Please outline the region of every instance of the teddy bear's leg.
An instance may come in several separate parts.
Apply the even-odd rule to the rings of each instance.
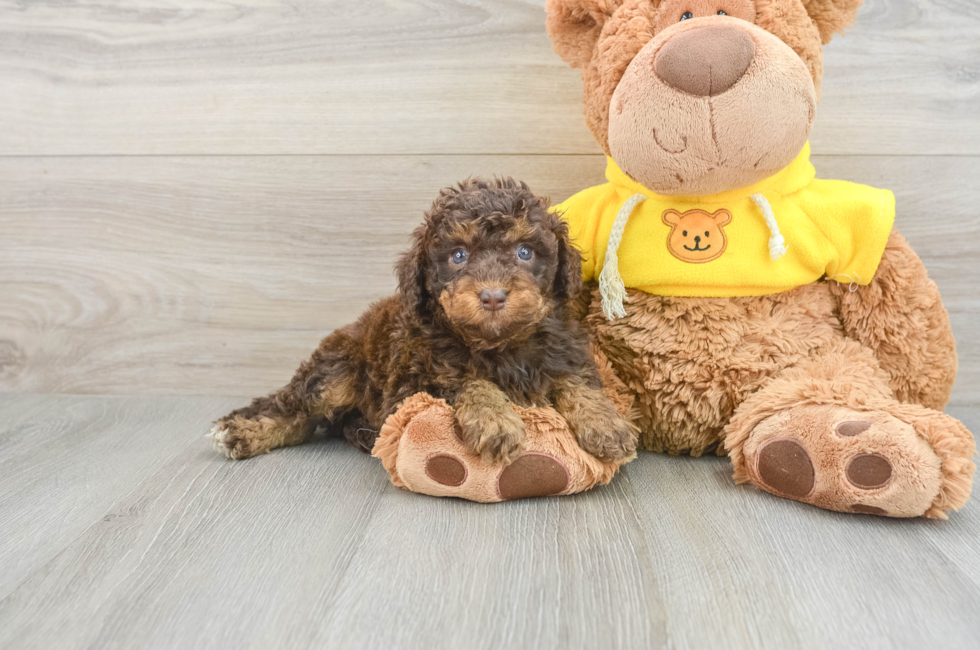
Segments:
[[[843,512],[859,512],[900,517],[923,516],[945,519],[945,511],[959,509],[969,498],[975,467],[972,460],[975,449],[972,435],[954,418],[920,405],[899,403],[873,353],[854,341],[844,340],[782,373],[740,405],[724,433],[737,482],[751,482],[776,495]]]
[[[938,410],[943,409],[948,401],[957,370],[956,348],[948,317],[937,286],[928,277],[925,267],[906,241],[897,231],[893,231],[873,280],[867,287],[849,283],[846,279],[831,283],[831,291],[838,299],[840,317],[848,337],[858,341],[873,352],[881,366],[889,375],[889,383],[899,401],[918,404]]]
[[[615,374],[615,370],[608,358],[599,345],[592,339],[590,343],[590,351],[597,366],[602,385],[602,390],[615,406],[618,412],[629,422],[635,426],[640,415],[635,405],[636,399],[635,395],[621,379]]]

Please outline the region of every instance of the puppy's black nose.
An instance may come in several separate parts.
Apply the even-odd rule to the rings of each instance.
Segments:
[[[495,288],[491,289],[484,289],[479,294],[483,308],[488,311],[497,311],[504,308],[507,300],[507,291],[501,288]]]

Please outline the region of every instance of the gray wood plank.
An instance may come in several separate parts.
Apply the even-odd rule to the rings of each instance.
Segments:
[[[262,394],[283,384],[324,334],[354,319],[371,301],[394,291],[393,261],[439,188],[469,175],[509,174],[527,180],[537,192],[560,200],[577,190],[602,181],[603,161],[600,156],[358,156],[350,157],[0,158],[0,328],[0,390],[107,394]],[[899,226],[916,247],[943,291],[960,343],[961,375],[955,403],[980,404],[980,349],[977,345],[980,304],[972,280],[980,275],[980,225],[974,211],[980,200],[980,157],[889,157],[821,156],[814,159],[824,177],[847,178],[897,190]],[[942,218],[936,218],[937,197],[942,197]]]
[[[221,459],[201,440],[191,444],[135,489],[0,602],[0,647],[291,648],[323,647],[476,648],[670,648],[973,647],[980,625],[975,609],[980,595],[980,565],[975,552],[980,520],[975,501],[946,522],[884,519],[826,512],[732,484],[727,459],[691,459],[642,454],[609,486],[573,497],[484,505],[414,495],[392,488],[378,462],[335,441],[318,442],[238,463]],[[980,421],[980,411],[974,407],[955,411],[972,427]],[[196,434],[197,423],[185,417],[179,435]],[[164,406],[167,400],[142,398],[141,404]]]
[[[544,29],[544,0],[403,0],[252,2],[245,0],[172,6],[139,1],[122,5],[104,0],[70,5],[3,0],[0,11],[0,155],[150,154],[593,153],[599,150],[583,123],[579,73],[566,67],[552,51]],[[867,0],[850,35],[827,46],[823,96],[814,137],[815,150],[827,154],[980,154],[980,124],[977,120],[980,13],[974,3],[939,0]]]
[[[980,628],[977,616],[980,588],[977,578],[976,537],[980,522],[975,501],[947,521],[899,520],[835,513],[775,497],[747,486],[732,486],[728,459],[690,459],[644,454],[626,468],[644,530],[656,540],[658,576],[669,607],[667,635],[676,647],[805,648],[876,648],[975,647]]]
[[[201,438],[90,527],[83,537],[34,574],[0,604],[0,647],[271,647],[256,642],[256,634],[275,629],[278,648],[295,625],[318,625],[313,596],[341,579],[377,503],[390,485],[380,464],[369,457],[337,444],[313,445],[240,463],[225,460]],[[199,436],[201,426],[188,420],[180,433]]]
[[[506,503],[493,507],[452,500],[421,499],[405,492],[388,496],[371,523],[354,563],[334,596],[337,605],[318,628],[305,630],[301,645],[329,648],[382,647],[409,648],[643,648],[666,647],[670,610],[666,591],[658,585],[655,542],[639,524],[635,511],[635,498],[628,482],[616,480],[611,485],[588,494],[560,498]],[[382,611],[380,624],[371,623]]]
[[[100,517],[107,516],[111,506],[151,475],[208,428],[206,424],[232,406],[233,400],[222,398],[206,400],[187,398],[130,399],[113,397],[38,395],[0,395],[0,540],[0,598],[6,595],[36,568],[45,564]]]

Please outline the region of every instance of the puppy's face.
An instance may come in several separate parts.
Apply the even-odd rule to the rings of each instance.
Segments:
[[[581,291],[580,257],[568,240],[567,227],[556,215],[549,213],[547,201],[534,196],[524,184],[508,179],[488,181],[476,179],[442,191],[426,218],[426,223],[416,231],[414,248],[402,259],[399,269],[400,291],[407,304],[421,315],[437,318],[446,323],[472,347],[486,349],[528,337],[559,303]]]

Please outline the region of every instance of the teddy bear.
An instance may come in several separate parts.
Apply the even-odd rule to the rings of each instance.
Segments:
[[[939,291],[910,245],[894,228],[895,203],[892,193],[850,182],[816,179],[808,144],[822,77],[822,46],[853,21],[861,0],[546,0],[547,28],[557,55],[582,72],[586,123],[607,156],[606,184],[584,190],[558,206],[584,256],[583,277],[591,289],[581,307],[606,384],[641,431],[641,445],[649,451],[696,456],[712,452],[730,456],[736,483],[749,482],[771,494],[835,511],[901,517],[945,518],[969,499],[974,470],[974,438],[959,421],[943,413],[957,370],[955,343]]]

